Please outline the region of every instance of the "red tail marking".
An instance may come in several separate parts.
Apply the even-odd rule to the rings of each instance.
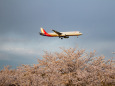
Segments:
[[[47,36],[52,36],[49,34],[43,29],[44,34]]]

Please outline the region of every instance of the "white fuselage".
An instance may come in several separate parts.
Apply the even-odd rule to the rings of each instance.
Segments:
[[[78,31],[75,31],[71,32],[59,32],[63,34],[59,35],[61,36],[78,36],[83,34]],[[54,33],[47,33],[53,36],[59,36],[58,34]]]

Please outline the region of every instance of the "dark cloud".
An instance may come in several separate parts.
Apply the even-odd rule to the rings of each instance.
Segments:
[[[34,55],[36,56],[43,52],[42,50],[55,51],[59,51],[58,48],[62,46],[67,47],[72,47],[77,45],[81,48],[90,49],[88,50],[95,49],[96,49],[103,53],[106,52],[107,57],[112,52],[110,51],[114,50],[115,38],[114,39],[115,29],[115,24],[114,26],[115,18],[115,10],[114,12],[115,6],[114,7],[115,1],[107,1],[109,0],[102,1],[98,0],[94,1],[90,0],[86,1],[82,0],[71,0],[73,1],[67,0],[63,0],[65,1],[59,0],[33,0],[35,1],[27,0],[17,0],[19,1],[13,0],[0,0],[0,44],[1,56],[8,55],[10,59],[10,57],[14,56],[14,52],[13,54],[8,54],[8,53],[12,53],[10,52],[15,50],[16,54],[15,58],[20,57],[19,53],[21,54],[24,59],[25,55],[20,53],[21,49],[26,52],[26,54],[31,51],[35,53],[30,56]],[[41,37],[38,32],[40,32],[40,27],[43,27],[48,32],[52,31],[49,29],[54,29],[58,31],[77,31],[77,30],[83,33],[83,35],[78,39],[75,37],[70,37],[70,39],[66,39],[62,40],[55,38]],[[11,49],[12,50],[7,52],[6,48]],[[2,53],[2,52],[6,53],[6,55]],[[39,54],[36,53],[39,52]],[[105,46],[110,46],[108,47]]]

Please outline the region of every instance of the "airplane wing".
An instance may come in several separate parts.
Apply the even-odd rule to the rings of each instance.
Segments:
[[[51,30],[53,31],[57,34],[60,35],[63,34],[57,31],[53,30]]]

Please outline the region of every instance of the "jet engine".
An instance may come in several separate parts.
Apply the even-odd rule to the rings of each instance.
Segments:
[[[64,38],[69,38],[69,36],[64,36]]]

